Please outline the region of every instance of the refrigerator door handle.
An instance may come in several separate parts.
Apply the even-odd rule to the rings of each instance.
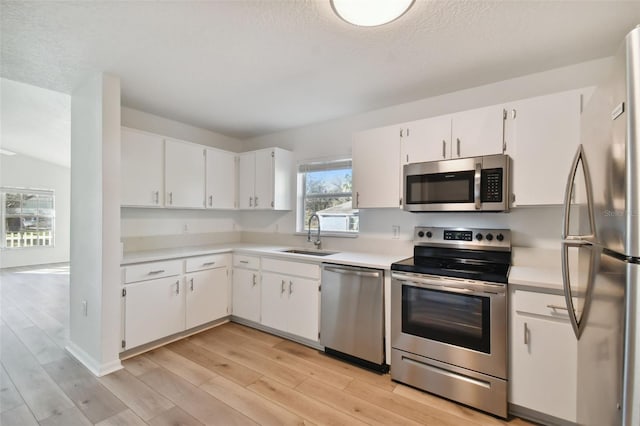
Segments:
[[[562,243],[561,255],[562,265],[562,282],[564,295],[570,321],[576,337],[579,340],[584,330],[591,305],[596,266],[596,252],[600,249],[588,241],[572,240],[564,240]],[[586,279],[587,284],[584,290],[584,294],[578,296],[584,299],[583,305],[578,318],[578,312],[575,308],[573,300],[574,296],[571,289],[570,271],[569,250],[570,247],[588,247],[590,251],[589,260],[589,266]]]
[[[590,174],[582,144],[580,144],[574,157],[566,185],[565,190],[563,213],[562,240],[587,240],[596,241],[595,228],[595,220],[592,187]],[[571,196],[573,191],[578,168],[582,164],[585,182],[590,231],[590,234],[582,235],[570,235],[570,218]]]

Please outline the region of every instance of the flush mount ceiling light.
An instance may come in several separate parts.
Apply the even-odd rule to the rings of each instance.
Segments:
[[[394,21],[405,13],[411,6],[415,0],[330,0],[334,12],[343,20],[354,25],[361,26],[379,26]]]

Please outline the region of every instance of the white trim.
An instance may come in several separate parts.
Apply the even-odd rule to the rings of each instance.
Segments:
[[[119,358],[105,364],[101,364],[73,342],[69,342],[65,349],[70,354],[80,362],[92,373],[98,378],[119,370],[123,368]]]

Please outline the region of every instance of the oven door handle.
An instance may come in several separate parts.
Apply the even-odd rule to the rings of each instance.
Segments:
[[[393,272],[392,277],[400,283],[416,287],[453,292],[471,295],[498,295],[506,293],[506,286],[501,284],[476,284],[462,283],[444,280],[440,281],[436,281],[432,279],[419,277],[414,275],[408,276],[401,273]]]

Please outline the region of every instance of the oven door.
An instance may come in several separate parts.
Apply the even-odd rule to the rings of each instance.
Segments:
[[[398,272],[393,271],[392,276],[391,303],[391,327],[392,347],[408,352],[501,378],[506,378],[507,367],[506,356],[507,312],[505,285],[481,282],[473,282],[451,278]]]

